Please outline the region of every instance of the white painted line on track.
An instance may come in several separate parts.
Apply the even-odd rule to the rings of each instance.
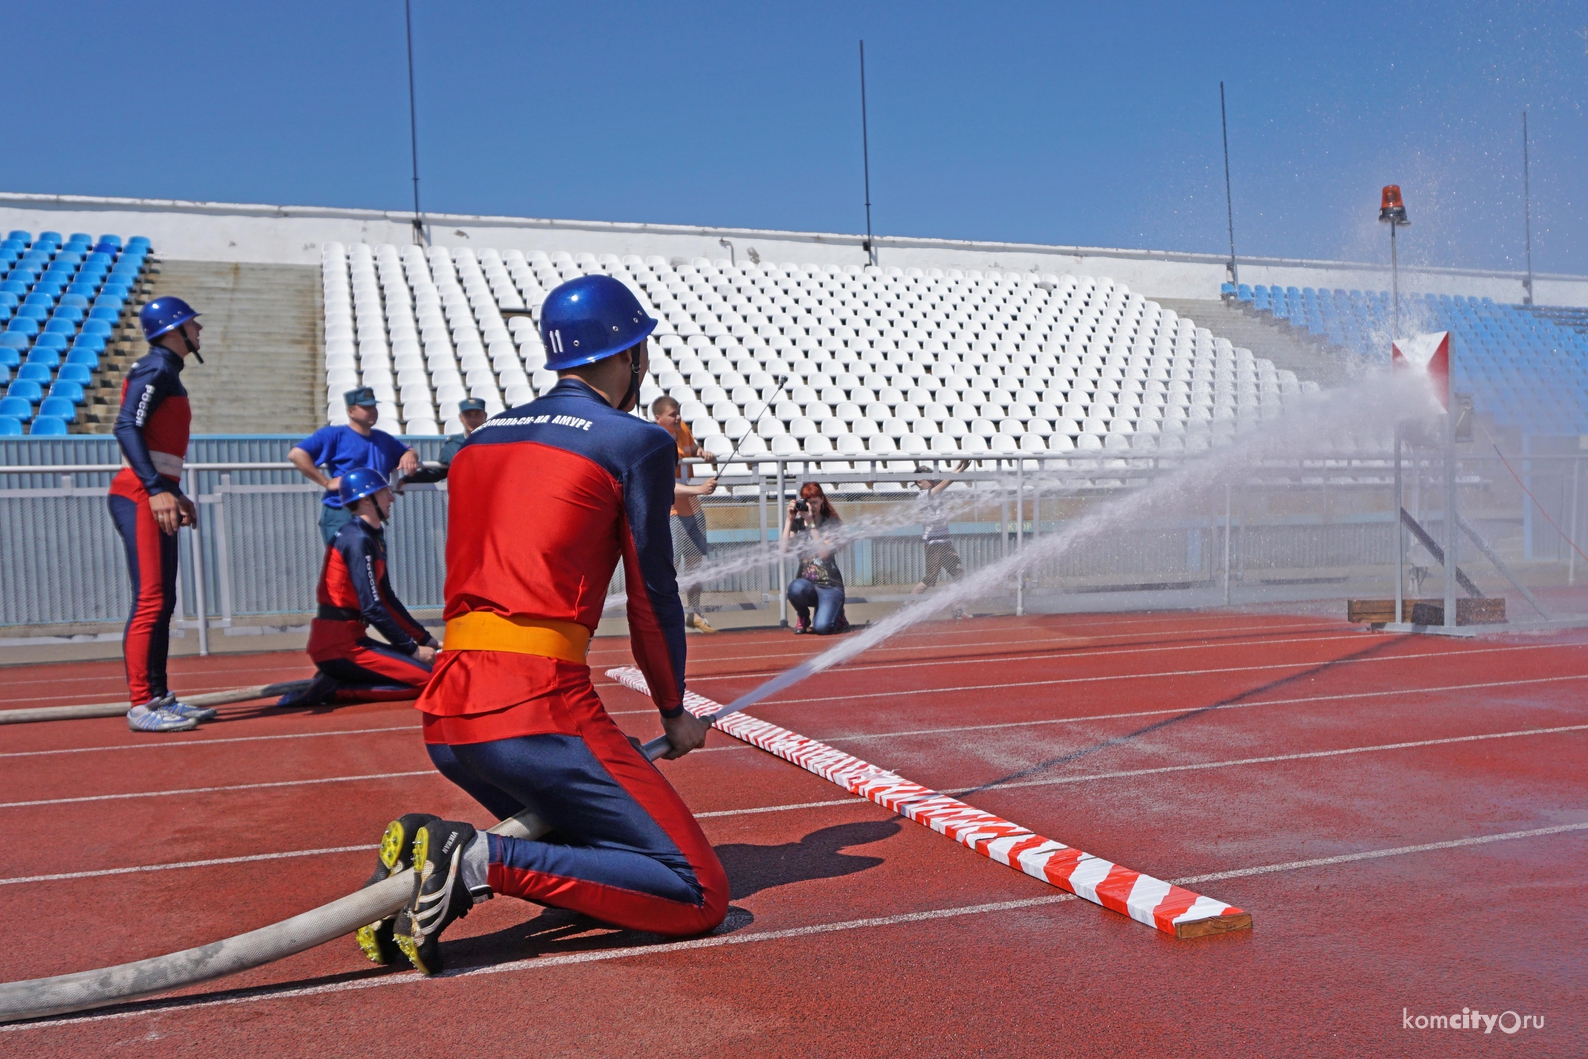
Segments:
[[[948,645],[942,644],[940,635],[933,637],[933,642],[914,646],[900,645],[889,646],[879,645],[871,650],[878,652],[942,650],[947,645],[955,648],[1005,646],[1046,647],[1055,651],[1066,651],[1068,641],[1085,641],[1085,646],[1096,646],[1095,641],[1136,636],[1141,633],[1092,634],[1064,632],[1049,637],[1037,636],[1014,639],[956,641]],[[1273,642],[1267,639],[1227,643],[1207,643],[1208,637],[1240,633],[1289,633],[1310,630],[1339,633],[1344,627],[1338,623],[1310,623],[1290,626],[1241,626],[1184,633],[1166,631],[1164,635],[1200,637],[1185,646],[1206,649],[1245,646]],[[701,663],[733,662],[760,659],[806,660],[822,652],[812,651],[789,651],[695,659]],[[1339,635],[1301,638],[1307,640],[1362,639],[1363,633],[1359,630],[1353,630]],[[1134,653],[1138,650],[1175,649],[1176,645],[1166,645],[1158,648],[1112,649],[1092,653]],[[599,665],[633,664],[629,655],[616,656],[603,661]],[[872,667],[885,668],[914,664],[906,662]],[[715,676],[692,679],[722,679]],[[592,660],[592,669],[599,666]]]
[[[834,933],[954,919],[969,916],[1029,909],[1079,900],[1074,894],[1060,894],[817,924],[770,931],[721,934],[696,939],[525,959],[444,973],[442,979],[469,978],[724,947],[803,938]],[[0,1032],[19,1032],[154,1015],[168,1015],[190,1010],[419,984],[426,979],[415,971],[298,988],[266,987],[228,995],[224,993],[173,1003],[159,1001],[127,1010],[0,1025]],[[1243,868],[1169,880],[1178,885],[1328,867],[1341,864],[1588,830],[1588,823],[1577,823]]]
[[[1588,731],[1588,724],[1542,728],[1316,751],[1049,778],[943,789],[953,795],[1066,784],[1185,771],[1199,771],[1254,764],[1276,763],[1519,737]],[[44,875],[0,879],[0,886],[237,863],[285,857],[299,857],[372,849],[376,846],[346,846],[321,849]],[[863,798],[850,798],[701,812],[693,815],[698,819],[733,817],[819,808],[873,805]],[[440,775],[431,771],[337,778],[167,792],[103,796],[110,799],[178,794],[421,775]],[[0,804],[0,809],[17,805],[56,804],[49,802]],[[1200,882],[1227,876],[1205,876],[1193,880]],[[90,801],[96,798],[76,798],[63,801]]]
[[[0,753],[0,759],[112,751],[190,748],[229,744],[268,741],[306,739],[378,733],[418,731],[421,725],[394,725],[371,728],[263,735],[163,741],[89,747],[51,749]]]
[[[0,803],[0,809],[4,809],[173,796],[302,786],[311,785],[426,776],[440,777],[440,773],[432,769],[352,776],[329,777],[298,780],[141,792],[136,792]]]
[[[1259,707],[1511,687],[1588,679],[1588,673],[1563,676],[1412,688],[1392,688],[1368,692],[1298,697],[1207,706],[1127,712],[1059,718],[876,733],[857,733],[822,736],[822,742],[835,743],[943,734],[959,734],[1036,726],[1067,724],[1199,712],[1209,712]],[[374,780],[432,774],[424,771],[227,786],[0,803],[0,809],[53,804],[243,790],[368,779]],[[331,732],[252,737],[177,744],[138,744],[128,747],[82,748],[86,750],[138,749],[147,746],[199,746],[217,743],[412,730],[413,726]],[[755,749],[749,745],[736,741],[724,745],[700,748],[695,754]],[[798,808],[848,804],[838,801],[762,808],[748,811],[767,812]],[[979,685],[947,690],[983,690],[1022,685]],[[72,751],[38,751],[3,756],[25,756],[36,753],[64,753]],[[735,815],[745,809],[697,815]],[[614,715],[652,712],[650,710],[614,711]]]
[[[945,791],[954,794],[1067,784],[1109,779],[1126,778],[1175,772],[1207,770],[1239,766],[1326,758],[1367,753],[1554,734],[1588,731],[1588,724],[1575,725],[1492,733],[1317,751],[1165,766],[996,783]]]
[[[379,844],[368,844],[240,856],[170,863],[18,877],[0,879],[0,886],[73,880],[247,863],[375,850]]]
[[[1217,704],[1202,707],[1184,706],[1167,709],[1136,711],[972,725],[954,726],[875,733],[839,734],[819,737],[821,742],[857,741],[930,735],[988,731],[1004,729],[1181,714],[1204,713],[1269,706],[1290,705],[1369,698],[1380,699],[1410,695],[1499,688],[1563,682],[1588,679],[1588,674],[1570,674],[1561,676],[1412,688],[1387,688],[1370,692],[1344,693]],[[954,689],[964,691],[992,690],[1016,685],[978,685]]]
[[[833,692],[823,696],[803,698],[774,698],[766,700],[766,705],[786,705],[820,703],[842,703],[854,700],[899,697],[957,691],[1082,684],[1214,675],[1293,669],[1297,670],[1374,663],[1389,663],[1457,656],[1466,657],[1482,654],[1540,650],[1560,647],[1588,645],[1572,643],[1480,648],[1467,650],[1424,652],[1412,655],[1384,655],[1365,658],[1349,658],[1271,663],[1255,665],[1164,671],[1116,673],[959,687],[894,689],[880,692],[857,693]],[[904,666],[843,667],[832,672],[856,672],[868,669],[901,668],[919,669],[928,667],[968,664],[994,664],[999,660],[977,659],[951,659],[938,661],[922,661]],[[1068,657],[1050,660],[1067,662]],[[702,678],[691,678],[691,684]]]

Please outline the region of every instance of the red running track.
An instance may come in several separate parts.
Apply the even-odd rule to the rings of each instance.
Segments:
[[[1531,1056],[1588,1053],[1580,880],[1587,874],[1588,633],[1499,637],[1474,642],[1371,636],[1330,620],[1237,614],[974,619],[925,626],[752,711],[1067,842],[1228,900],[1255,913],[1252,933],[1179,942],[1023,877],[772,757],[715,734],[705,750],[662,766],[697,812],[730,873],[734,913],[719,936],[670,945],[506,898],[485,904],[448,933],[456,976],[435,980],[370,969],[349,940],[168,1000],[98,1016],[0,1030],[0,1055],[372,1055],[389,1027],[423,1021],[449,1051],[550,1055],[978,1055],[1460,1055],[1496,1048],[1503,1031],[1403,1029],[1403,1016],[1513,1011],[1546,1019],[1514,1035]],[[140,958],[251,928],[343,894],[368,873],[369,846],[392,814],[415,807],[485,819],[460,793],[429,772],[408,707],[383,704],[283,715],[246,703],[187,736],[135,737],[116,719],[0,727],[7,851],[0,887],[12,913],[0,976],[12,980]],[[691,683],[721,701],[823,647],[822,640],[759,632],[691,638]],[[12,668],[0,708],[115,698],[118,665]],[[184,691],[298,677],[308,669],[298,654],[173,660]],[[610,709],[642,739],[660,730],[643,699],[600,678]],[[629,661],[622,642],[596,641],[595,671]]]

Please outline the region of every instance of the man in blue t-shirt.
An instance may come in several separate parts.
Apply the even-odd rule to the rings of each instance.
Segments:
[[[330,545],[341,527],[353,519],[343,508],[338,492],[341,475],[354,468],[369,468],[388,479],[395,468],[407,476],[418,470],[419,461],[413,450],[386,432],[374,429],[379,416],[376,396],[372,388],[360,387],[344,393],[349,423],[342,426],[328,424],[289,450],[288,458],[303,475],[327,491],[323,499],[319,524],[325,544]]]

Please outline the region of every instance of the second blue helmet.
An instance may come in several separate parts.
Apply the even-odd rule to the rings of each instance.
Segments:
[[[140,310],[139,319],[145,340],[149,341],[178,327],[182,324],[200,315],[183,300],[175,297],[160,297],[148,303]]]
[[[355,468],[348,471],[341,476],[338,493],[342,505],[345,509],[363,498],[372,495],[389,486],[387,479],[378,472],[370,468]]]
[[[551,291],[541,305],[540,332],[546,353],[546,370],[557,371],[592,363],[631,348],[650,335],[659,322],[647,314],[634,294],[622,282],[603,274],[592,274],[567,281]]]

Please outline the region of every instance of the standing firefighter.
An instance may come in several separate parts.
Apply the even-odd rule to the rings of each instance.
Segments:
[[[176,602],[179,526],[196,526],[196,506],[182,493],[180,483],[190,431],[191,409],[180,375],[186,355],[198,356],[200,325],[195,311],[181,299],[167,296],[150,302],[140,311],[140,325],[151,350],[130,368],[123,382],[120,409],[113,429],[126,465],[115,477],[109,491],[109,510],[126,549],[134,603],[124,632],[123,649],[130,704],[127,721],[133,731],[164,732],[187,730],[218,715],[216,710],[182,704],[166,685],[169,626]]]
[[[326,551],[317,592],[318,611],[311,627],[307,650],[318,671],[306,689],[283,697],[277,706],[307,706],[414,698],[429,680],[437,642],[410,614],[393,591],[388,577],[384,531],[393,500],[392,491],[379,473],[367,468],[353,468],[340,477],[338,499],[353,519],[340,527]],[[367,635],[372,625],[385,638],[382,644]]]
[[[669,545],[676,445],[667,432],[632,415],[647,365],[647,337],[656,325],[627,288],[610,277],[594,275],[567,281],[547,295],[540,320],[548,367],[562,377],[541,399],[499,415],[470,437],[450,467],[450,489],[470,501],[449,508],[445,647],[420,703],[426,746],[437,769],[501,819],[531,807],[553,830],[549,840],[523,840],[478,833],[472,825],[411,813],[388,826],[374,882],[409,862],[419,868],[413,904],[398,919],[363,929],[358,940],[373,960],[389,963],[400,949],[427,975],[442,969],[439,935],[478,900],[499,893],[574,910],[625,928],[679,936],[709,931],[724,919],[728,890],[722,866],[687,807],[659,772],[611,720],[592,686],[586,655],[615,566],[624,564],[632,653],[648,681],[674,759],[703,744],[708,726],[683,710],[685,629]]]

